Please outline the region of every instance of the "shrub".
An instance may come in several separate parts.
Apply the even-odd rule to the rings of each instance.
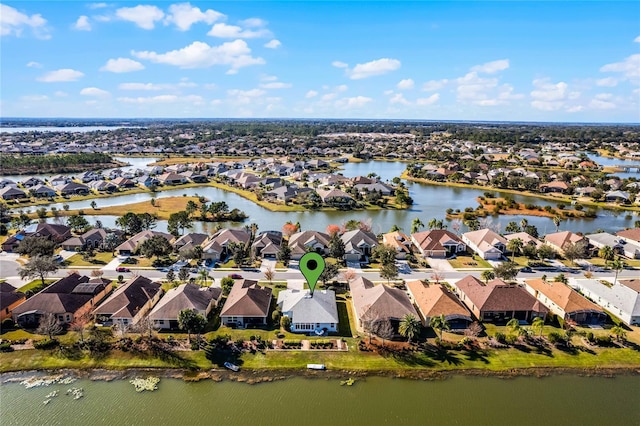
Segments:
[[[574,209],[578,211],[582,211],[584,208],[584,206],[579,204],[576,204],[574,207]]]
[[[8,319],[3,320],[0,326],[0,328],[4,331],[13,329],[15,324],[11,318],[6,318]]]
[[[556,344],[565,343],[566,341],[566,336],[558,332],[554,331],[553,331],[548,334],[548,339],[551,344]]]
[[[58,346],[59,342],[55,339],[44,339],[46,340],[42,340],[36,341],[34,343],[34,348],[37,349],[43,350],[52,349]]]
[[[611,344],[612,342],[612,337],[609,335],[605,335],[603,336],[599,336],[595,337],[595,344],[599,346],[607,346]]]
[[[589,331],[590,332],[587,332],[585,337],[588,342],[594,342],[594,336],[593,332]]]
[[[7,341],[0,343],[0,352],[9,352],[13,351],[13,348],[11,346],[11,342]]]
[[[496,340],[501,343],[506,343],[506,336],[504,333],[500,332],[496,332],[495,337]]]

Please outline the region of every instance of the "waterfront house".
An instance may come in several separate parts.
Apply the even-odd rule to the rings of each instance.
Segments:
[[[553,181],[539,185],[540,192],[547,193],[558,193],[565,194],[569,192],[569,186],[567,183],[560,181]]]
[[[548,312],[548,308],[520,286],[507,284],[503,281],[498,279],[485,283],[472,275],[468,275],[455,283],[454,290],[460,299],[480,321],[501,323],[505,323],[514,318],[524,321],[530,321],[535,317],[545,317]]]
[[[543,245],[542,241],[538,240],[539,239],[533,237],[529,234],[525,232],[518,232],[504,235],[504,237],[508,242],[515,239],[519,239],[523,242],[523,246],[532,246],[538,248]]]
[[[562,254],[564,253],[564,248],[570,244],[587,243],[586,239],[582,236],[574,233],[570,231],[563,231],[545,235],[544,239],[544,243],[550,246],[559,253]]]
[[[490,229],[481,229],[481,230],[464,233],[462,236],[462,241],[471,249],[479,255],[482,259],[489,260],[496,260],[501,259],[506,250],[507,240],[503,237]]]
[[[378,244],[376,236],[373,233],[356,229],[357,230],[348,231],[341,235],[340,237],[344,244],[345,248],[344,260],[348,262],[361,262],[368,263],[368,260],[371,255],[372,251]]]
[[[584,235],[585,237],[595,249],[599,249],[608,246],[612,248],[616,254],[623,255],[631,259],[640,258],[640,245],[632,241],[627,241],[621,237],[604,232],[601,233]]]
[[[38,184],[30,188],[29,192],[35,197],[55,197],[57,192],[53,189],[49,187],[42,184]]]
[[[371,327],[373,322],[380,321],[390,321],[395,330],[397,331],[400,321],[408,314],[412,315],[419,319],[418,314],[415,309],[408,296],[404,291],[381,284],[376,285],[368,279],[359,277],[349,282],[351,298],[358,329],[363,331]]]
[[[412,254],[412,241],[410,237],[403,233],[399,231],[394,231],[383,235],[383,244],[392,247],[396,250],[396,259],[405,259],[407,255]]]
[[[410,298],[416,307],[422,321],[423,326],[428,327],[432,317],[444,316],[446,320],[453,329],[467,328],[473,320],[470,312],[451,291],[441,284],[418,281],[412,281],[407,283],[407,290]]]
[[[306,333],[310,334],[321,335],[338,331],[338,324],[339,320],[334,290],[315,290],[312,296],[309,289],[301,290],[281,290],[278,296],[277,303],[283,316],[289,317],[291,324],[290,331],[296,333]]]
[[[142,185],[148,188],[154,186],[160,185],[160,181],[156,178],[146,174],[140,176],[135,179],[137,183]]]
[[[631,202],[631,198],[629,193],[624,191],[618,190],[614,191],[610,191],[606,193],[605,194],[605,200],[606,202],[629,203]]]
[[[525,280],[525,286],[528,292],[551,310],[551,312],[566,321],[572,321],[578,324],[597,324],[602,322],[607,318],[602,308],[590,301],[567,285],[561,282],[557,282],[545,281],[541,279]]]
[[[316,191],[324,204],[331,206],[343,207],[352,205],[354,202],[353,198],[345,192],[339,189],[334,188],[329,190],[319,189]]]
[[[85,195],[89,194],[90,188],[86,185],[74,182],[69,182],[64,184],[58,185],[54,185],[54,189],[62,195]]]
[[[107,234],[107,230],[100,228],[94,228],[77,237],[72,237],[64,241],[61,245],[64,250],[79,251],[89,248],[94,249],[101,247]]]
[[[26,300],[26,296],[24,293],[17,291],[18,290],[7,282],[0,282],[0,322],[8,318],[12,318],[12,311]]]
[[[601,280],[591,279],[575,279],[571,278],[569,282],[571,286],[606,310],[620,319],[628,325],[640,325],[640,279],[631,279],[619,280],[615,283],[611,284],[605,284]]]
[[[621,231],[620,231],[615,234],[619,237],[621,237],[627,242],[633,242],[640,245],[640,228],[630,228],[632,229],[628,229]]]
[[[71,181],[70,177],[63,175],[58,175],[51,177],[49,180],[49,184],[55,187],[58,186],[71,182]]]
[[[98,308],[93,311],[97,323],[105,326],[109,326],[117,324],[124,327],[136,324],[158,301],[162,294],[161,284],[153,281],[143,276],[137,276],[132,278],[118,287],[113,292]]]
[[[228,246],[231,244],[237,244],[246,245],[249,241],[251,237],[250,233],[244,230],[232,229],[221,229],[210,237],[208,240],[202,243],[203,253],[202,258],[206,260],[210,259],[215,262],[226,260],[232,253]]]
[[[132,188],[136,186],[136,182],[131,179],[124,177],[117,177],[110,182],[115,185],[119,188],[121,188],[125,189]]]
[[[71,237],[71,231],[69,227],[65,225],[52,224],[46,223],[38,223],[36,224],[31,224],[16,234],[7,238],[2,244],[2,250],[4,251],[11,252],[17,248],[20,242],[26,237],[32,236],[46,238],[57,244],[59,244]]]
[[[288,244],[291,250],[291,258],[294,260],[299,260],[307,251],[314,251],[322,255],[327,255],[329,251],[329,244],[330,238],[328,234],[322,232],[309,230],[296,233],[290,236]]]
[[[165,238],[170,242],[173,240],[174,236],[170,234],[158,231],[145,230],[136,234],[118,246],[115,250],[120,256],[129,256],[133,255],[137,253],[138,249],[142,243],[154,236],[161,236]]]
[[[266,325],[272,298],[272,290],[267,287],[262,287],[258,285],[257,281],[243,279],[245,280],[237,280],[231,290],[221,311],[220,316],[223,325],[234,327],[242,327]]]
[[[14,187],[10,186],[6,186],[0,189],[0,197],[4,200],[13,200],[18,199],[27,198],[27,193],[21,189]]]
[[[222,290],[218,287],[203,287],[195,284],[187,283],[171,289],[163,296],[150,312],[149,317],[153,322],[155,328],[160,329],[179,329],[178,318],[181,311],[187,309],[194,310],[207,319],[209,314],[218,304],[222,295]]]
[[[168,172],[158,176],[157,180],[158,180],[160,184],[165,185],[176,185],[186,183],[187,179],[183,176],[176,173]]]
[[[89,183],[89,187],[94,190],[101,192],[113,192],[117,190],[119,188],[111,181],[99,180],[95,180]]]
[[[191,249],[197,247],[201,247],[204,242],[209,238],[209,235],[201,233],[190,233],[182,236],[175,240],[172,244],[174,250],[178,251],[182,249]]]
[[[37,185],[43,185],[45,184],[44,180],[41,179],[36,177],[29,177],[21,182],[22,186],[25,188],[31,188]]]
[[[467,245],[455,234],[447,230],[429,230],[411,234],[411,240],[418,249],[421,255],[425,258],[429,257],[440,258],[448,257],[455,254],[466,252]]]
[[[103,299],[112,289],[111,280],[98,278],[90,278],[74,272],[55,282],[27,300],[16,308],[14,308],[12,313],[14,321],[24,328],[33,328],[37,327],[42,317],[47,314],[54,314],[60,324],[68,324],[80,317],[89,313],[99,301]]]

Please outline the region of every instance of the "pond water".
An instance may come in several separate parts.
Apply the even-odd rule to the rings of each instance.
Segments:
[[[625,159],[605,157],[598,154],[588,154],[589,158],[596,162],[598,164],[602,166],[622,166],[632,164],[636,165],[640,164],[640,159]],[[624,172],[612,173],[612,175],[617,176],[621,178],[629,178],[634,177],[640,180],[640,173],[635,172]]]
[[[0,127],[0,133],[11,133],[44,132],[56,132],[79,133],[83,133],[97,131],[106,131],[115,130],[123,128],[139,128],[134,126],[67,126],[63,127],[53,126],[41,126],[37,127]]]
[[[640,378],[629,376],[610,378],[567,376],[505,379],[456,376],[446,380],[418,381],[374,377],[358,380],[353,387],[340,386],[338,380],[310,379],[297,378],[255,385],[227,381],[218,383],[210,381],[190,383],[175,379],[161,379],[157,391],[136,393],[132,385],[123,379],[110,382],[80,380],[73,384],[27,389],[17,383],[3,384],[0,388],[3,425],[75,425],[104,424],[159,425],[284,425],[493,425],[640,425],[640,406],[637,402]],[[77,400],[64,394],[71,386],[84,389],[84,397]],[[59,390],[59,395],[45,405],[43,401],[52,390]]]

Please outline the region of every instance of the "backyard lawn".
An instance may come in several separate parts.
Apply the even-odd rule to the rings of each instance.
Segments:
[[[40,279],[36,279],[26,284],[18,289],[19,292],[25,293],[30,290],[35,291],[39,291],[43,289],[43,288],[56,281],[58,280],[54,279],[45,279],[45,286],[42,286],[42,282]]]
[[[94,257],[88,260],[84,260],[83,255],[79,253],[72,256],[65,261],[68,267],[89,266],[87,267],[95,266],[99,268],[105,265],[115,258],[111,252],[96,252]]]

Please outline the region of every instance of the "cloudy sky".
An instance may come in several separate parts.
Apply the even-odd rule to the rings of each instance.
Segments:
[[[467,120],[603,122],[640,122],[640,2],[379,2],[242,2],[111,2],[107,3],[8,1],[0,5],[1,65],[1,117],[141,117],[386,118]]]

